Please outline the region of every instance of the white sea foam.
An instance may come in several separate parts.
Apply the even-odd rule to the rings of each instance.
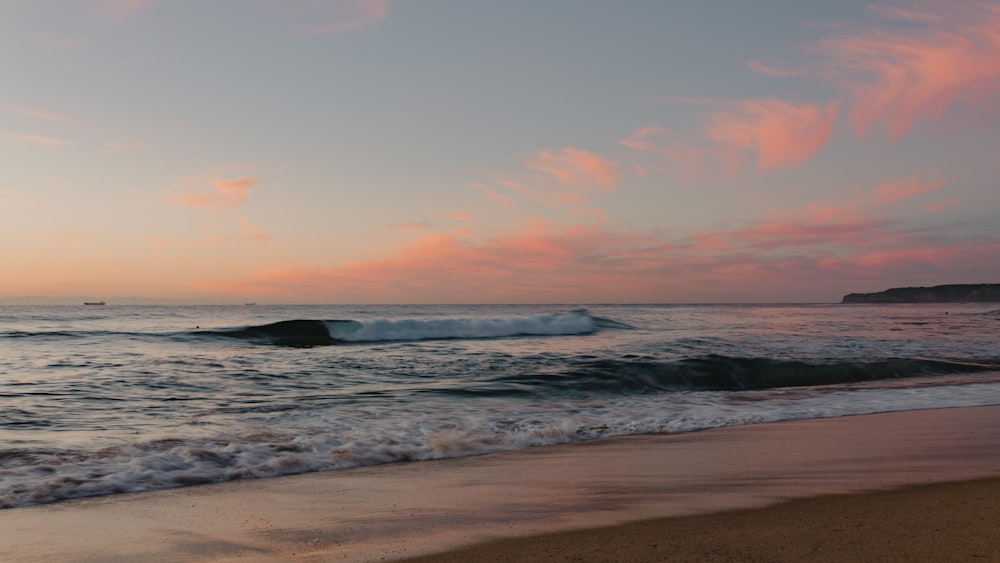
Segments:
[[[521,317],[495,318],[425,319],[382,319],[355,321],[329,321],[325,323],[332,338],[336,340],[356,342],[367,342],[457,338],[492,338],[525,335],[567,335],[586,334],[595,331],[595,320],[585,311],[580,310],[570,312],[551,314],[543,314]]]
[[[508,412],[499,403],[494,408],[470,407],[441,413],[386,412],[375,418],[344,417],[335,410],[290,417],[280,427],[207,439],[169,440],[112,448],[80,456],[32,456],[23,460],[8,459],[0,480],[0,509],[81,497],[167,488],[237,479],[264,477],[396,462],[450,458],[625,435],[688,432],[703,429],[768,422],[930,408],[1000,404],[1000,383],[962,385],[964,386],[811,393],[798,389],[784,398],[764,398],[772,392],[745,392],[741,396],[696,393],[667,405],[655,396],[621,398],[598,402],[588,401],[570,402],[546,412]]]

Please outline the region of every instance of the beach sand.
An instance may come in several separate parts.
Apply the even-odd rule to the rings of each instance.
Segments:
[[[411,563],[508,562],[538,561],[551,562],[613,561],[618,562],[678,561],[772,561],[809,562],[874,561],[939,562],[1000,561],[1000,478],[907,487],[891,491],[819,497],[792,501],[765,508],[740,510],[699,516],[683,516],[642,521],[615,526],[498,540],[443,553],[406,560]]]
[[[808,560],[1000,560],[997,541],[1000,476],[1000,407],[931,410],[754,425],[674,435],[637,436],[443,461],[411,463],[104,497],[0,511],[0,561],[380,561],[432,553],[440,560],[559,560],[652,560],[785,561]],[[877,494],[845,495],[948,481],[968,481],[940,486],[908,488]],[[439,552],[477,544],[489,551],[448,555]],[[574,530],[568,535],[541,535]]]

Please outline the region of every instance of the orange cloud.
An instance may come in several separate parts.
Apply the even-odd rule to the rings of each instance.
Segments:
[[[77,233],[58,230],[54,230],[46,233],[47,237],[57,242],[72,244],[80,243],[86,240],[86,237]]]
[[[424,234],[389,258],[328,269],[302,267],[265,270],[245,282],[222,284],[199,283],[196,287],[215,292],[279,297],[293,294],[307,300],[329,300],[331,295],[342,301],[369,302],[453,302],[457,299],[468,302],[550,302],[560,299],[596,300],[604,287],[630,287],[627,272],[606,268],[614,259],[603,246],[618,246],[616,237],[607,235],[592,227],[559,227],[537,222],[532,228],[522,233],[476,243],[457,233]]]
[[[387,18],[391,0],[348,0],[345,4],[350,5],[350,14],[332,23],[308,28],[305,33],[309,35],[317,35],[334,34],[357,30],[379,24]]]
[[[17,190],[5,189],[0,188],[0,205],[1,205],[9,209],[14,208],[26,208],[31,206],[31,199],[23,195],[21,191]]]
[[[619,164],[583,149],[568,147],[558,152],[543,150],[538,153],[526,163],[527,167],[548,174],[560,182],[573,187],[596,188],[608,190],[612,189],[619,183]]]
[[[863,135],[874,123],[885,122],[891,138],[897,139],[908,133],[919,119],[941,120],[953,106],[996,103],[1000,78],[1000,7],[994,3],[964,1],[948,2],[912,2],[899,6],[876,6],[871,9],[876,15],[898,25],[853,29],[819,43],[817,50],[832,61],[835,75],[845,82],[854,94],[855,104],[852,116],[858,131]]]
[[[263,243],[269,241],[270,237],[260,228],[250,223],[249,217],[241,216],[240,219],[241,225],[244,235],[244,239],[256,243]]]
[[[251,189],[257,184],[255,180],[245,177],[232,180],[216,179],[211,181],[212,191],[182,192],[173,198],[175,202],[188,207],[205,209],[218,210],[234,208],[245,204],[249,197]]]
[[[393,232],[405,234],[409,234],[426,231],[432,228],[432,224],[420,222],[420,223],[395,224],[389,226],[389,230]]]
[[[740,151],[749,150],[757,153],[757,171],[798,165],[806,161],[822,147],[828,139],[838,113],[839,101],[824,107],[809,104],[797,105],[771,98],[761,100],[745,101],[738,104],[739,113],[720,112],[712,115],[706,129],[708,136],[722,149],[728,171],[739,171],[741,158]]]

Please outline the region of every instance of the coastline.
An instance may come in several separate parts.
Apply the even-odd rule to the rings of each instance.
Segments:
[[[0,510],[0,559],[29,561],[120,560],[169,561],[372,561],[435,553],[494,540],[621,525],[635,526],[664,517],[733,513],[728,511],[764,507],[795,499],[885,490],[924,484],[1000,477],[1000,406],[900,412],[761,424],[678,434],[625,437],[457,459],[389,465],[67,501],[50,505]],[[969,484],[975,496],[995,482],[989,480]]]

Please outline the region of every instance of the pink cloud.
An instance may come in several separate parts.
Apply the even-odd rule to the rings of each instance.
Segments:
[[[556,197],[564,204],[570,206],[585,204],[587,200],[584,196],[577,192],[561,192],[556,194]]]
[[[473,220],[474,216],[470,213],[463,211],[456,211],[448,213],[442,214],[441,217],[452,220],[460,222],[469,222]]]
[[[634,302],[775,300],[779,286],[781,299],[795,300],[797,295],[836,300],[863,281],[883,285],[895,278],[906,284],[917,273],[950,272],[950,279],[991,278],[1000,272],[1000,245],[988,240],[955,242],[937,241],[903,231],[892,231],[891,223],[851,222],[823,226],[804,223],[760,224],[752,229],[699,233],[687,240],[672,242],[645,235],[609,232],[600,225],[563,225],[537,221],[518,232],[481,240],[462,232],[425,234],[383,258],[329,268],[301,265],[264,269],[240,281],[222,283],[194,282],[203,291],[308,301],[336,299],[342,302]]]
[[[948,184],[950,180],[939,180],[937,171],[933,170],[926,175],[916,174],[907,178],[887,180],[841,203],[816,203],[808,205],[804,210],[792,210],[784,212],[783,215],[793,215],[800,221],[804,221],[810,224],[856,223],[866,222],[867,212],[884,205],[897,203],[918,195],[935,191]]]
[[[4,135],[10,138],[20,140],[51,147],[75,144],[71,141],[60,138],[49,137],[31,134],[24,134],[9,132],[4,132]]]
[[[874,251],[852,257],[844,262],[850,264],[870,268],[882,269],[891,268],[913,263],[923,264],[932,263],[946,263],[955,257],[961,249],[959,246],[949,248],[914,248],[889,251]]]
[[[874,26],[849,30],[819,43],[817,50],[832,61],[835,76],[846,83],[853,93],[855,101],[852,117],[859,133],[863,134],[875,123],[885,123],[892,139],[897,139],[908,133],[919,120],[941,120],[951,108],[961,105],[994,104],[1000,91],[1000,6],[991,3],[967,1],[945,2],[912,2],[899,6],[876,6],[871,9],[876,15],[889,21],[890,25]],[[906,25],[891,25],[903,21]]]
[[[925,209],[932,212],[941,212],[948,208],[952,206],[960,203],[965,200],[959,199],[951,199],[937,202],[926,205]]]
[[[32,108],[28,108],[5,104],[0,104],[0,109],[7,111],[16,113],[49,121],[72,125],[79,125],[78,121],[74,119],[47,111]]]
[[[676,143],[670,146],[663,148],[662,153],[668,157],[670,162],[670,169],[686,180],[706,176],[712,170],[713,154],[706,148]]]
[[[815,221],[810,218],[780,221],[761,221],[746,229],[735,230],[717,234],[723,239],[738,247],[776,250],[798,247],[867,247],[878,241],[898,237],[897,233],[888,229],[890,222],[865,218],[861,215],[852,217],[840,217],[831,221]]]
[[[906,280],[907,284],[939,283],[961,279],[972,281],[978,279],[994,279],[998,273],[996,268],[983,268],[984,260],[994,261],[1000,259],[1000,245],[984,241],[976,241],[958,244],[936,243],[915,245],[910,247],[874,250],[853,255],[823,259],[818,262],[819,267],[830,275],[843,275],[858,279],[880,280],[893,279]],[[883,280],[880,285],[887,284]]]
[[[245,177],[241,177],[233,180],[215,179],[210,182],[211,191],[187,191],[179,193],[173,198],[175,202],[188,207],[215,210],[220,210],[238,207],[246,203],[250,195],[250,191],[256,184],[255,180]]]
[[[658,124],[654,124],[639,129],[635,131],[627,138],[619,141],[622,145],[635,150],[644,151],[661,151],[662,147],[650,139],[669,135],[669,131]]]
[[[537,178],[530,178],[526,181],[518,178],[507,176],[499,175],[494,178],[494,182],[498,185],[509,190],[513,197],[500,194],[495,197],[488,193],[491,198],[508,208],[512,208],[515,201],[522,204],[526,202],[551,209],[562,210],[568,207],[578,206],[586,203],[587,199],[583,194],[575,191],[559,191],[555,190],[544,182],[536,185]]]
[[[706,127],[707,134],[723,152],[726,168],[733,172],[740,168],[740,151],[749,150],[757,153],[757,170],[762,171],[774,168],[790,167],[805,162],[826,143],[838,113],[839,101],[824,107],[809,104],[795,105],[776,99],[769,99],[746,101],[738,103],[738,113],[722,112],[712,115]]]
[[[146,143],[139,141],[129,141],[123,142],[107,141],[103,143],[103,145],[106,151],[112,153],[121,153],[139,150],[146,148]]]
[[[633,165],[633,173],[638,176],[645,176],[652,172],[673,172],[684,178],[694,178],[706,175],[709,170],[710,153],[708,149],[683,144],[675,140],[671,132],[659,125],[650,125],[634,131],[628,138],[619,140],[620,144],[633,150],[661,156],[666,158],[669,164],[663,165],[657,162]]]
[[[149,6],[150,0],[89,0],[106,18],[122,21],[132,17]]]
[[[781,64],[771,60],[765,60],[760,59],[748,61],[746,65],[748,68],[758,73],[769,76],[782,77],[796,77],[806,73],[801,69],[797,69],[781,65]]]
[[[947,180],[933,180],[931,181],[923,180],[918,174],[905,179],[887,182],[875,187],[872,193],[872,199],[875,204],[882,204],[896,202],[921,194],[930,192],[936,190],[949,183]]]
[[[349,6],[347,15],[331,23],[310,27],[304,32],[309,35],[321,35],[342,33],[361,29],[382,23],[388,16],[391,0],[348,0],[339,4]]]
[[[701,137],[705,140],[698,146],[697,141],[679,140],[679,136],[658,125],[652,125],[638,129],[627,138],[619,141],[622,145],[637,151],[659,154],[670,160],[669,169],[683,177],[694,178],[706,175],[719,162],[726,173],[733,174],[743,169],[747,153],[756,154],[756,171],[791,167],[804,163],[816,153],[828,140],[839,112],[840,101],[823,106],[810,104],[796,104],[773,98],[737,101],[720,99],[659,98],[659,102],[684,104],[718,109],[707,117],[703,135],[689,134],[688,139]],[[646,170],[658,168],[654,166],[642,168]]]
[[[506,194],[502,193],[483,183],[479,182],[471,182],[468,186],[479,191],[490,201],[495,204],[508,209],[513,209],[515,205],[512,197]]]
[[[619,182],[619,165],[615,162],[585,150],[572,147],[567,147],[558,152],[543,150],[539,152],[526,163],[527,167],[548,174],[560,182],[573,187],[596,188],[608,190],[613,189]]]
[[[884,182],[842,203],[822,203],[810,204],[803,209],[789,210],[779,213],[785,218],[752,222],[748,228],[719,233],[720,236],[745,246],[775,249],[799,246],[830,246],[866,248],[877,242],[882,244],[891,239],[897,239],[903,235],[893,228],[893,222],[872,217],[872,213],[881,206],[898,203],[912,197],[934,191],[949,183],[950,181],[937,179],[937,173],[933,171],[928,175],[933,179],[927,179],[918,174],[902,179],[895,179]]]

